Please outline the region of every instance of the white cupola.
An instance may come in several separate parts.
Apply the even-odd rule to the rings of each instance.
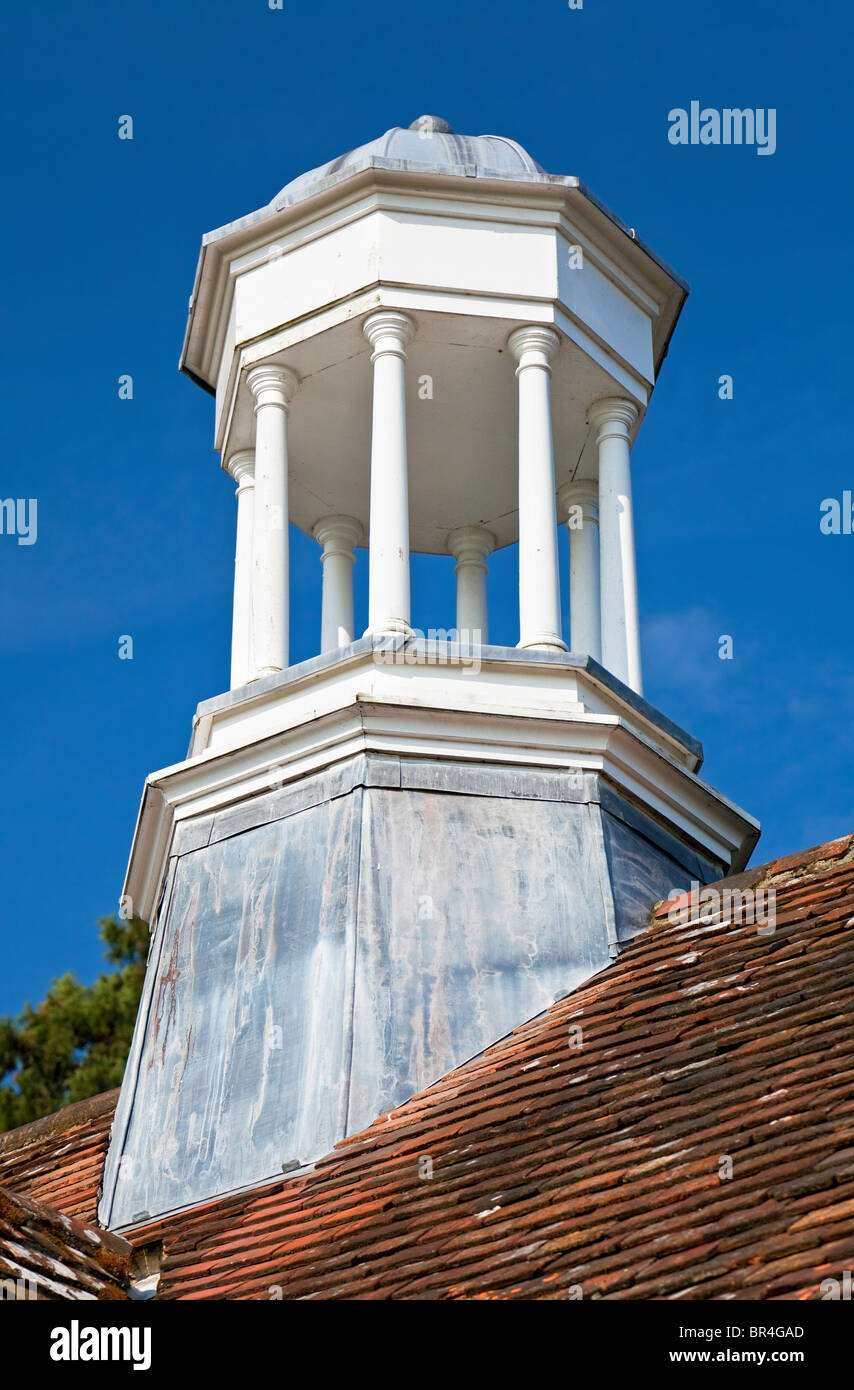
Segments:
[[[180,366],[215,397],[215,445],[238,488],[231,689],[198,705],[188,758],[147,778],[124,893],[154,932],[147,984],[109,1153],[101,1218],[117,1227],[303,1166],[600,971],[647,922],[653,901],[744,866],[758,835],[757,823],[700,779],[701,745],[643,699],[630,454],[686,294],[686,285],[575,178],[549,175],[512,139],[458,136],[438,117],[423,117],[289,182],[267,206],[204,237]],[[288,524],[316,538],[323,613],[316,657],[289,664]],[[456,628],[437,612],[438,639],[412,631],[409,575],[412,552],[447,555],[457,574]],[[489,555],[518,542],[518,645],[492,646],[488,637]],[[355,548],[369,550],[369,611],[354,613],[352,570]],[[570,573],[559,573],[558,526],[569,526]],[[569,584],[570,632],[561,629],[561,587]]]

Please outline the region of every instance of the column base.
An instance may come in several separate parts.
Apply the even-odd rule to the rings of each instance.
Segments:
[[[517,643],[517,649],[524,650],[556,650],[564,652],[570,651],[567,644],[555,634],[542,633],[534,635],[531,639]]]
[[[414,629],[404,619],[388,619],[379,627],[369,627],[363,632],[363,637],[378,637],[386,635],[393,635],[414,636]]]

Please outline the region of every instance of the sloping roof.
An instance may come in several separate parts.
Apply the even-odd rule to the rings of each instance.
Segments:
[[[652,926],[607,971],[342,1146],[311,1171],[150,1224],[130,1237],[137,1244],[164,1239],[159,1298],[567,1298],[816,1298],[821,1280],[853,1267],[854,1240],[854,836],[718,883],[718,906],[681,899],[656,909]],[[776,919],[772,933],[733,913],[732,892],[776,891]]]
[[[53,1206],[68,1216],[79,1216],[86,1220],[95,1220],[97,1199],[110,1132],[119,1093],[116,1089],[65,1108],[57,1113],[0,1135],[0,1184]]]
[[[0,1282],[8,1286],[9,1281],[15,1282],[17,1298],[48,1300],[122,1300],[127,1298],[133,1250],[126,1241],[111,1233],[94,1229],[84,1223],[61,1214],[44,1204],[0,1188]]]

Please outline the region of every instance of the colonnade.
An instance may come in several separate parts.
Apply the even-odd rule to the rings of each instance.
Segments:
[[[570,549],[570,622],[572,651],[593,656],[634,691],[642,692],[630,458],[631,429],[638,415],[635,403],[616,397],[593,402],[588,413],[598,459],[598,481],[578,480],[563,485],[556,497],[550,378],[560,339],[551,327],[530,325],[512,332],[508,345],[516,365],[519,405],[519,648],[568,650],[562,635],[557,521],[568,525]],[[405,377],[407,348],[416,326],[406,313],[382,309],[368,316],[362,328],[372,350],[373,386],[369,538],[356,518],[340,515],[326,516],[313,527],[323,566],[321,650],[334,651],[354,640],[352,568],[354,547],[369,541],[369,634],[406,634],[410,629],[410,556]],[[289,661],[287,416],[300,381],[288,367],[270,364],[252,368],[246,379],[255,401],[256,439],[254,451],[241,451],[228,458],[227,469],[238,485],[231,686],[235,687],[287,668]],[[497,542],[483,525],[463,525],[449,534],[446,546],[457,562],[457,627],[487,641],[486,560]]]

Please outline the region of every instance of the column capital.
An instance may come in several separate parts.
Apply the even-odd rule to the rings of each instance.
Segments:
[[[631,428],[638,418],[639,410],[635,403],[625,398],[606,398],[595,402],[588,408],[588,422],[596,431],[597,441],[614,436],[628,440]]]
[[[319,520],[312,529],[313,537],[323,549],[321,560],[332,554],[344,555],[353,563],[352,549],[364,541],[364,529],[360,521],[353,517],[342,515],[330,515]]]
[[[468,525],[456,529],[449,534],[445,543],[458,565],[479,565],[485,569],[485,559],[496,549],[496,538],[490,531],[479,525]]]
[[[254,450],[249,449],[236,452],[230,456],[224,465],[224,469],[234,481],[238,483],[238,489],[254,485],[255,455]]]
[[[364,322],[362,326],[364,334],[373,348],[372,361],[385,354],[391,354],[405,358],[405,348],[415,335],[416,326],[413,320],[405,313],[389,310],[380,310],[370,315]]]
[[[508,339],[508,348],[518,363],[517,372],[532,366],[550,369],[552,360],[560,347],[560,338],[556,330],[546,325],[530,325],[513,330]]]
[[[588,518],[598,521],[599,495],[598,481],[592,479],[574,479],[560,486],[557,493],[558,510],[565,518],[573,506],[581,506],[583,518]]]
[[[286,409],[297,390],[299,385],[299,377],[291,369],[273,364],[263,364],[253,368],[248,372],[246,380],[256,402],[255,411],[266,405],[277,405]]]

